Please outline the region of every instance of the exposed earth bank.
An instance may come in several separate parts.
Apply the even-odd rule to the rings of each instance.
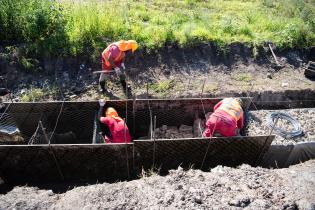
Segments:
[[[171,171],[169,175],[164,177],[155,175],[128,182],[120,182],[112,184],[107,183],[92,185],[85,187],[78,187],[61,194],[56,194],[50,190],[41,190],[37,188],[29,187],[16,187],[11,191],[4,195],[0,195],[0,209],[7,209],[121,209],[143,209],[147,208],[156,209],[164,208],[169,209],[238,209],[242,208],[253,209],[315,209],[315,159],[301,164],[282,169],[272,169],[254,168],[247,165],[243,165],[238,168],[233,168],[218,166],[209,172],[204,172],[197,170],[184,171],[180,168],[176,170]]]
[[[265,46],[256,47],[235,43],[222,49],[210,43],[186,49],[181,49],[176,46],[167,46],[162,50],[150,54],[140,51],[133,55],[129,56],[126,62],[127,72],[127,82],[131,84],[133,96],[137,98],[155,97],[153,98],[196,97],[202,93],[206,97],[216,97],[232,95],[241,95],[245,96],[266,91],[277,92],[295,90],[315,90],[314,82],[304,77],[304,70],[309,60],[314,60],[315,48],[303,50],[299,49],[281,50],[274,48],[280,67],[276,63],[269,48]],[[77,101],[98,99],[104,97],[115,99],[125,97],[118,79],[113,74],[107,84],[112,95],[103,95],[98,92],[98,80],[99,74],[93,74],[94,71],[99,71],[101,66],[101,57],[92,61],[84,57],[66,58],[46,57],[32,62],[28,70],[20,64],[18,49],[17,52],[0,58],[0,74],[6,81],[4,85],[12,89],[14,93],[13,97],[14,101],[70,100]],[[0,48],[0,53],[5,54],[5,48]]]

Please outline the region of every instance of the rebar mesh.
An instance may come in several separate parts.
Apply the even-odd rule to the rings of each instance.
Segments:
[[[98,102],[61,102],[39,103],[11,103],[6,116],[11,119],[12,123],[16,124],[27,141],[35,145],[20,145],[14,146],[0,145],[0,169],[3,173],[3,178],[9,181],[58,181],[62,180],[73,181],[85,181],[89,180],[112,181],[138,176],[142,168],[149,169],[160,166],[162,171],[180,166],[187,167],[193,165],[197,168],[207,169],[219,164],[232,166],[245,163],[254,165],[268,148],[274,136],[267,138],[267,136],[224,138],[215,138],[207,139],[201,138],[173,139],[151,139],[153,127],[159,127],[164,125],[178,127],[193,126],[196,116],[205,120],[205,113],[212,111],[214,106],[221,99],[201,99],[161,100],[157,99],[145,100],[110,101],[105,104],[103,114],[107,107],[114,107],[118,112],[121,118],[125,119],[135,143],[127,144],[96,144],[104,142],[99,134],[102,130],[102,126],[99,122],[96,115],[99,108]],[[245,112],[250,103],[250,98],[243,98]],[[47,146],[47,139],[52,143]],[[147,140],[135,140],[141,138]]]

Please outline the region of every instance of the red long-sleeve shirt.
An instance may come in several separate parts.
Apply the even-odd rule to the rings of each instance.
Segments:
[[[112,137],[111,142],[114,143],[125,143],[125,131],[126,133],[126,142],[129,143],[131,142],[131,138],[128,127],[125,124],[123,120],[115,119],[111,117],[101,117],[100,120],[103,123],[107,125],[111,133]],[[110,141],[109,139],[105,139],[106,141],[106,143],[110,143]],[[126,132],[125,130],[126,128]]]

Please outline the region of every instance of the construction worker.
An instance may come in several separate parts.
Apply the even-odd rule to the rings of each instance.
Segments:
[[[100,99],[99,102],[100,107],[98,117],[101,123],[106,124],[109,130],[109,134],[108,134],[104,136],[105,142],[106,143],[127,143],[131,142],[131,138],[128,127],[127,126],[124,121],[124,120],[119,117],[117,112],[114,108],[110,107],[107,108],[105,113],[105,117],[102,117],[101,115],[105,102],[103,99]]]
[[[138,48],[138,44],[136,41],[132,40],[122,40],[111,44],[103,51],[102,56],[102,70],[105,73],[101,73],[99,80],[100,87],[101,89],[100,90],[104,93],[109,93],[105,86],[107,86],[106,85],[105,81],[108,76],[108,73],[115,71],[116,75],[119,77],[125,93],[127,84],[126,83],[125,67],[124,63],[125,59],[127,53],[131,51],[132,53]]]
[[[214,110],[214,111],[210,116],[206,123],[206,128],[203,134],[205,138],[206,137],[212,137],[215,132],[219,133],[222,136],[230,137],[232,136],[236,136],[237,134],[238,129],[239,129],[243,128],[244,124],[244,115],[242,107],[242,100],[238,98],[225,98],[215,105]]]

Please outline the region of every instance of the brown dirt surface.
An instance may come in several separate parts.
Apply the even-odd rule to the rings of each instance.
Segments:
[[[131,86],[133,94],[136,98],[147,98],[147,86],[149,96],[154,98],[195,97],[200,95],[203,90],[204,97],[216,97],[237,95],[241,94],[245,96],[254,92],[279,92],[289,90],[315,90],[315,82],[304,76],[304,69],[309,61],[313,59],[311,50],[292,50],[275,51],[282,68],[277,68],[269,48],[258,49],[257,54],[254,53],[255,49],[239,43],[232,44],[223,52],[211,44],[206,44],[187,49],[180,49],[175,47],[167,47],[155,53],[147,54],[139,51],[134,55],[127,57],[126,63],[127,81]],[[93,74],[94,71],[99,71],[101,66],[101,59],[90,61],[79,58],[47,58],[40,62],[41,70],[34,74],[22,72],[18,66],[14,66],[2,60],[2,67],[0,71],[0,75],[6,78],[6,85],[14,91],[14,101],[23,100],[23,96],[32,94],[32,90],[41,89],[42,93],[37,93],[37,97],[24,97],[24,100],[38,101],[49,100],[68,100],[77,101],[96,100],[102,97],[114,99],[125,98],[121,85],[114,74],[107,82],[108,88],[113,95],[98,93],[98,80],[99,74]]]
[[[203,172],[199,170],[192,170],[185,171],[180,168],[170,171],[170,174],[164,177],[155,174],[149,177],[142,177],[141,179],[128,182],[119,182],[112,184],[105,183],[82,187],[78,187],[61,194],[56,194],[49,190],[42,190],[37,188],[24,186],[22,187],[16,187],[5,195],[0,195],[0,208],[3,209],[148,209],[222,209],[315,209],[315,159],[301,164],[282,169],[265,169],[259,167],[255,168],[247,165],[243,165],[237,168],[233,168],[218,166],[209,172]]]

